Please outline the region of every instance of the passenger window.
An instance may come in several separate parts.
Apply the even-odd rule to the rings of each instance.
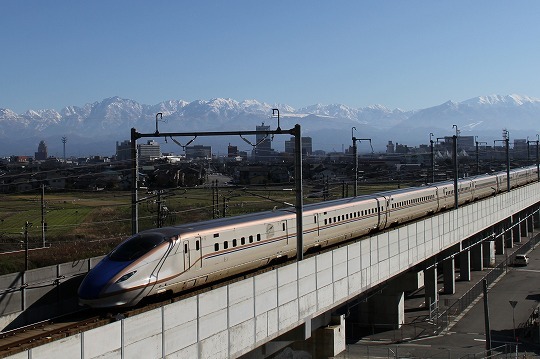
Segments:
[[[196,242],[196,250],[198,251],[200,248],[200,244],[198,240]]]
[[[237,239],[233,239],[232,244],[233,247],[236,247],[237,245]]]
[[[185,243],[184,246],[184,253],[188,253],[188,243]]]
[[[219,243],[215,243],[214,248],[215,251],[219,251]]]
[[[259,234],[257,234],[257,241],[260,241],[261,239],[261,235]]]
[[[249,237],[249,243],[253,243],[253,237],[251,234]]]
[[[215,233],[213,236],[214,238],[218,238],[219,237],[219,233]]]
[[[327,219],[325,219],[324,222],[325,225],[329,224],[327,223]]]
[[[224,249],[228,249],[228,241],[225,241],[223,244]]]
[[[241,245],[244,245],[245,243],[245,237],[241,237]]]
[[[314,216],[314,223],[317,223],[317,218],[318,217]]]
[[[282,223],[282,230],[285,231],[285,223]]]

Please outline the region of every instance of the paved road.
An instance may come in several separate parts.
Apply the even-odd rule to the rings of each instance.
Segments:
[[[540,303],[540,248],[529,253],[531,263],[526,267],[509,267],[507,274],[503,276],[489,289],[488,294],[490,324],[492,339],[492,349],[507,343],[514,342],[514,318],[518,344],[519,358],[540,358],[540,345],[533,343],[531,337],[523,338],[525,334],[524,324],[534,310]],[[486,344],[483,295],[478,299],[444,334],[404,343],[388,345],[387,344],[362,341],[348,346],[348,350],[336,358],[398,357],[437,358],[462,358],[467,355],[478,354],[484,351]],[[517,301],[513,311],[510,301]]]

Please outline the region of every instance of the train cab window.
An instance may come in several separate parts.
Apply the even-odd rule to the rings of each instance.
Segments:
[[[218,238],[219,237],[219,233],[214,233],[213,236],[214,238]]]
[[[214,249],[215,251],[219,251],[219,243],[215,243],[214,245]]]
[[[195,243],[196,245],[196,250],[198,251],[200,248],[200,243],[198,239]]]
[[[237,245],[237,239],[233,239],[232,244],[233,247],[236,247]]]
[[[261,235],[259,234],[257,234],[257,241],[260,241],[261,239]]]
[[[108,255],[109,259],[113,261],[129,261],[137,259],[165,241],[165,237],[162,235],[154,233],[148,234],[137,234],[128,239],[115,249]]]
[[[249,237],[249,243],[253,243],[253,237],[251,234]]]
[[[228,241],[225,241],[223,244],[223,248],[226,249],[228,249]]]
[[[241,237],[241,245],[244,245],[246,243],[245,238],[246,237]]]

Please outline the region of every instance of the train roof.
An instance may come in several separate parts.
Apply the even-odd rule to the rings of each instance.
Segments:
[[[256,212],[235,216],[181,224],[166,227],[144,230],[145,233],[158,231],[169,236],[176,236],[185,233],[201,232],[219,227],[234,227],[248,221],[252,222],[260,220],[263,223],[269,219],[278,220],[288,218],[295,215],[295,207],[282,208],[271,211]],[[304,215],[308,212],[325,210],[329,210],[334,207],[338,207],[345,204],[372,199],[373,201],[378,197],[375,195],[367,195],[338,199],[311,204],[304,205],[303,209]]]

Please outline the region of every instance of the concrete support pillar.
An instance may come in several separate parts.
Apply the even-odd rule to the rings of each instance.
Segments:
[[[514,230],[510,229],[511,225],[511,221],[512,220],[508,219],[504,221],[505,227],[505,231],[504,236],[505,238],[506,248],[512,248],[513,246],[513,231]]]
[[[331,323],[327,326],[318,329],[313,332],[312,337],[304,342],[298,342],[293,345],[293,348],[297,350],[304,350],[311,354],[311,358],[325,358],[334,357],[346,350],[345,321],[345,315],[340,316],[332,317]]]
[[[443,267],[444,289],[444,294],[455,294],[455,266],[454,255],[448,258],[443,261]]]
[[[471,265],[470,254],[470,250],[465,250],[461,252],[460,251],[459,257],[460,255],[460,280],[463,281],[470,281],[471,279]]]
[[[495,227],[494,233],[495,249],[495,253],[498,255],[504,255],[505,251],[505,246],[504,227],[502,223],[498,223]]]
[[[483,269],[483,248],[481,242],[477,242],[476,244],[472,246],[471,251],[471,265],[472,269],[478,271],[482,271]]]
[[[437,267],[434,260],[430,261],[426,261],[432,266],[424,271],[425,293],[425,303],[427,308],[429,308],[430,304],[438,301],[437,275]]]
[[[520,213],[520,221],[521,219],[520,228],[520,236],[526,238],[528,237],[528,234],[527,217],[525,210],[524,212]]]
[[[370,298],[370,307],[371,311],[370,315],[374,316],[377,320],[371,320],[376,327],[380,326],[383,329],[389,330],[401,328],[405,321],[404,300],[404,291],[397,291],[393,289],[386,289]]]
[[[495,267],[495,241],[493,241],[487,240],[489,241],[485,241],[482,243],[483,249],[483,266],[492,268]]]
[[[384,330],[399,329],[405,321],[404,290],[411,291],[416,290],[424,286],[424,273],[411,271],[399,276],[395,279],[391,280],[385,288],[379,293],[370,296],[368,300],[359,302],[350,309],[350,314],[347,319],[348,323],[347,329],[349,332],[348,337],[357,338],[359,333],[368,334],[379,328]]]
[[[528,234],[532,235],[532,234],[534,230],[534,219],[531,211],[529,209],[528,211],[528,216],[526,222],[527,220],[527,230]]]
[[[521,242],[521,233],[519,219],[520,219],[518,214],[512,216],[512,223],[514,226],[512,229],[512,235],[513,241],[514,243],[518,243]]]

